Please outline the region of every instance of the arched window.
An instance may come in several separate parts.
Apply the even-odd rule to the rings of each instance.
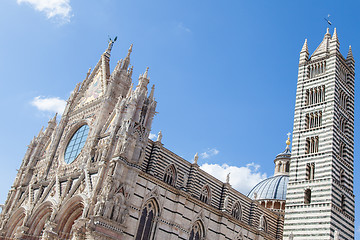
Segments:
[[[340,185],[344,185],[345,183],[345,174],[344,169],[341,169],[340,172],[340,178],[339,179]]]
[[[314,180],[315,170],[315,163],[308,163],[306,167],[306,180]]]
[[[289,160],[288,162],[286,162],[285,172],[289,172],[290,164]]]
[[[170,185],[175,186],[176,182],[176,169],[174,165],[172,164],[170,165],[165,169],[164,176],[163,180]]]
[[[310,138],[307,138],[306,141],[306,146],[305,151],[307,154],[310,153]]]
[[[231,213],[233,217],[237,219],[237,220],[241,220],[242,215],[242,211],[241,206],[239,202],[236,202],[234,205],[233,210],[232,208],[232,213]]]
[[[207,186],[204,186],[200,194],[200,200],[205,203],[210,203],[210,196],[211,198],[210,192],[211,194],[209,186],[205,185]]]
[[[155,200],[150,200],[145,204],[141,213],[141,215],[140,219],[136,236],[135,240],[149,240],[154,235],[155,227],[155,218],[158,214],[158,206]]]
[[[340,157],[343,158],[344,158],[345,154],[345,144],[344,143],[340,143],[339,154]]]
[[[306,189],[305,191],[304,198],[304,204],[310,204],[311,202],[311,190],[310,189]]]
[[[283,162],[279,162],[278,167],[278,172],[280,172],[281,171],[282,163]]]
[[[260,218],[259,226],[259,230],[261,230],[265,232],[267,232],[267,221],[264,215],[263,214]]]
[[[64,161],[68,164],[72,163],[77,157],[80,153],[85,144],[89,131],[89,126],[87,125],[82,125],[72,136],[66,147],[64,155]]]
[[[191,231],[190,232],[189,240],[199,240],[203,239],[203,238],[205,234],[204,227],[201,221],[196,221],[192,227]]]

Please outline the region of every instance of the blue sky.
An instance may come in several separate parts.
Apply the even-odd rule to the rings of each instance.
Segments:
[[[154,120],[152,134],[162,130],[164,146],[191,162],[196,151],[201,156],[198,163],[224,181],[227,172],[231,172],[231,183],[244,193],[259,180],[273,174],[275,156],[285,149],[286,132],[292,132],[299,53],[306,37],[311,54],[321,41],[326,31],[325,17],[329,14],[333,23],[330,32],[337,28],[342,52],[345,56],[351,43],[355,60],[360,56],[359,36],[360,4],[355,1],[294,1],[123,1],[108,0],[96,1],[53,0],[49,1],[35,0],[2,0],[0,4],[0,62],[1,84],[0,153],[2,166],[0,170],[0,204],[4,201],[30,141],[63,104],[76,84],[84,79],[89,67],[94,67],[107,45],[108,35],[119,37],[112,50],[112,69],[118,60],[125,57],[130,43],[134,44],[131,62],[134,66],[133,80],[149,66],[150,82],[156,85],[155,95],[158,102],[157,115]],[[355,125],[355,196],[359,197],[359,153],[358,148],[359,104],[356,96]],[[356,221],[356,234],[360,237],[360,222]],[[360,217],[357,208],[356,219]]]

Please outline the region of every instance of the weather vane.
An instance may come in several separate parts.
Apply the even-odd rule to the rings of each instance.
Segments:
[[[326,19],[325,17],[324,19],[330,27],[332,24],[330,20],[330,14],[328,14]]]

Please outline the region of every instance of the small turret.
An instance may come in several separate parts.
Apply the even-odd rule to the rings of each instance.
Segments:
[[[334,32],[332,37],[330,41],[330,53],[340,53],[340,45],[337,34],[336,28],[334,28]]]
[[[307,40],[306,38],[300,53],[300,57],[299,62],[302,63],[306,62],[308,60],[309,56],[308,47]]]
[[[274,176],[281,175],[289,175],[290,160],[291,154],[290,148],[289,145],[291,144],[290,139],[290,133],[288,133],[288,138],[286,141],[286,149],[281,153],[277,155],[274,161],[275,165],[275,167]]]

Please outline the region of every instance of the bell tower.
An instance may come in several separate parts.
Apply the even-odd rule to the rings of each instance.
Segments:
[[[290,176],[287,191],[284,228],[284,239],[304,240],[331,239],[354,239],[354,209],[353,176],[354,126],[354,61],[350,47],[346,58],[340,53],[337,33],[335,28],[332,37],[328,29],[322,41],[313,54],[309,56],[307,41],[306,39],[300,54],[298,77],[295,107]]]

